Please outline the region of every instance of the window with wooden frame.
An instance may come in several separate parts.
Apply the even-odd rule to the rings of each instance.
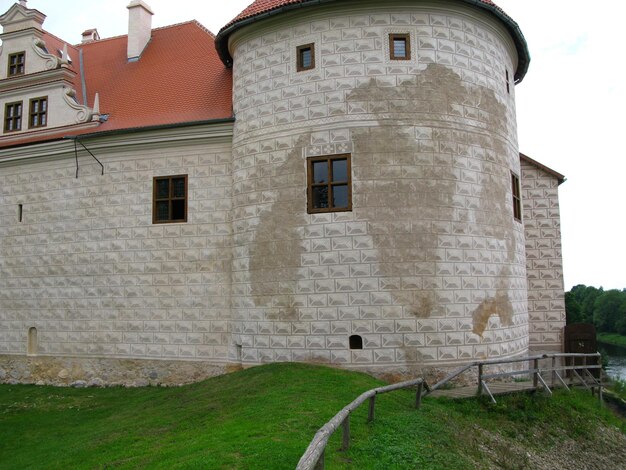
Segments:
[[[20,102],[8,103],[5,106],[4,132],[8,132],[19,131],[22,127],[22,111],[23,105],[21,101]]]
[[[34,128],[43,127],[47,126],[47,97],[38,97],[30,100],[29,113],[29,128]]]
[[[522,222],[522,212],[521,197],[520,182],[519,177],[515,174],[511,172],[512,190],[513,213],[515,220]]]
[[[326,156],[309,158],[307,162],[308,166],[307,176],[308,180],[308,213],[351,211],[352,207],[351,178],[351,165],[349,153],[340,155]]]
[[[25,52],[17,52],[19,53],[10,54],[8,57],[8,75],[9,77],[13,76],[22,75],[25,73]]]
[[[407,34],[389,34],[390,58],[392,60],[410,60],[411,56],[410,40],[410,36],[407,32]]]
[[[153,182],[153,224],[166,223],[179,223],[187,221],[187,196],[188,190],[187,175],[154,177]]]
[[[315,48],[313,43],[309,44],[298,46],[296,51],[297,57],[297,72],[299,72],[314,69],[315,67]]]

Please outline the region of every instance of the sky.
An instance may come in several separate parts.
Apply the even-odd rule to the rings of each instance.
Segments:
[[[626,152],[620,138],[626,132],[621,112],[626,106],[626,91],[624,85],[623,18],[626,14],[626,3],[622,0],[495,0],[520,26],[529,46],[531,61],[527,76],[516,88],[516,95],[520,151],[566,176],[567,180],[559,189],[561,210],[565,290],[580,284],[626,289],[626,251],[625,247],[626,215],[619,215],[626,202]],[[29,0],[27,6],[41,11],[48,16],[43,28],[71,43],[79,43],[82,31],[96,27],[103,38],[127,33],[127,0]],[[178,2],[162,0],[145,0],[154,10],[153,28],[195,19],[215,33],[253,0],[185,0]],[[0,13],[9,9],[14,0],[0,0]]]

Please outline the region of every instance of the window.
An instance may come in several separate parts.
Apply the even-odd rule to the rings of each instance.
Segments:
[[[4,131],[7,132],[17,131],[21,130],[22,116],[22,102],[17,102],[13,103],[9,103],[5,105],[5,110]]]
[[[153,183],[153,223],[164,223],[187,222],[187,175],[176,175],[178,176],[155,177]]]
[[[341,155],[317,157],[308,159],[308,213],[350,211],[352,207],[351,182],[351,172],[350,155],[345,154]]]
[[[513,173],[511,173],[512,181],[512,188],[513,212],[514,218],[518,221],[522,222],[521,194],[520,189],[520,184],[519,177]]]
[[[410,43],[410,34],[389,34],[390,56],[390,60],[408,60],[411,58]]]
[[[505,72],[506,88],[507,94],[510,94],[510,82],[509,73],[507,69]]]
[[[27,355],[32,356],[37,355],[38,351],[38,343],[37,330],[34,326],[28,329],[27,348]]]
[[[29,120],[29,128],[45,127],[47,124],[47,97],[43,97],[39,98],[35,98],[30,100]]]
[[[355,349],[363,349],[363,340],[361,336],[359,335],[353,335],[349,337],[349,345],[350,349],[354,350]]]
[[[19,75],[25,74],[25,52],[18,52],[20,53],[9,54],[8,75],[9,77]]]
[[[310,70],[315,68],[315,53],[314,44],[309,44],[305,45],[297,46],[297,72],[303,71]]]

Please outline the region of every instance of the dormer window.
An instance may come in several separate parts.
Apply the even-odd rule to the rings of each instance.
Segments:
[[[30,100],[29,116],[29,128],[33,128],[44,127],[47,125],[47,97],[41,97],[39,98],[35,98]]]
[[[302,45],[297,47],[297,71],[299,72],[314,69],[315,67],[315,53],[314,44],[310,44]]]
[[[19,53],[9,54],[8,77],[22,75],[25,73],[25,52],[17,52]]]
[[[22,118],[22,102],[9,103],[5,104],[5,109],[4,132],[10,132],[17,131],[21,130]]]
[[[410,60],[411,56],[410,45],[410,34],[389,34],[390,58],[392,60]]]

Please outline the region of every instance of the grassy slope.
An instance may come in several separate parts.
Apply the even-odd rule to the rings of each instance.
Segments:
[[[104,389],[67,389],[27,386],[0,385],[0,468],[103,468],[108,467],[292,469],[318,428],[362,391],[381,384],[367,375],[327,368],[297,364],[275,364],[247,370],[182,388]],[[412,408],[414,393],[402,391],[377,398],[377,421],[372,425],[365,424],[367,407],[363,406],[354,413],[352,420],[353,446],[347,454],[338,452],[340,432],[331,439],[327,460],[328,468],[438,468],[445,469],[483,467],[510,453],[506,440],[513,439],[540,450],[568,439],[592,439],[599,425],[626,427],[606,410],[599,410],[596,402],[587,394],[559,394],[553,399],[521,396],[500,400],[496,407],[477,401],[454,402],[426,398],[419,413]],[[485,440],[493,441],[489,453],[484,450]]]
[[[626,347],[626,337],[618,334],[610,333],[597,333],[597,340],[600,342],[614,345],[619,346]]]

